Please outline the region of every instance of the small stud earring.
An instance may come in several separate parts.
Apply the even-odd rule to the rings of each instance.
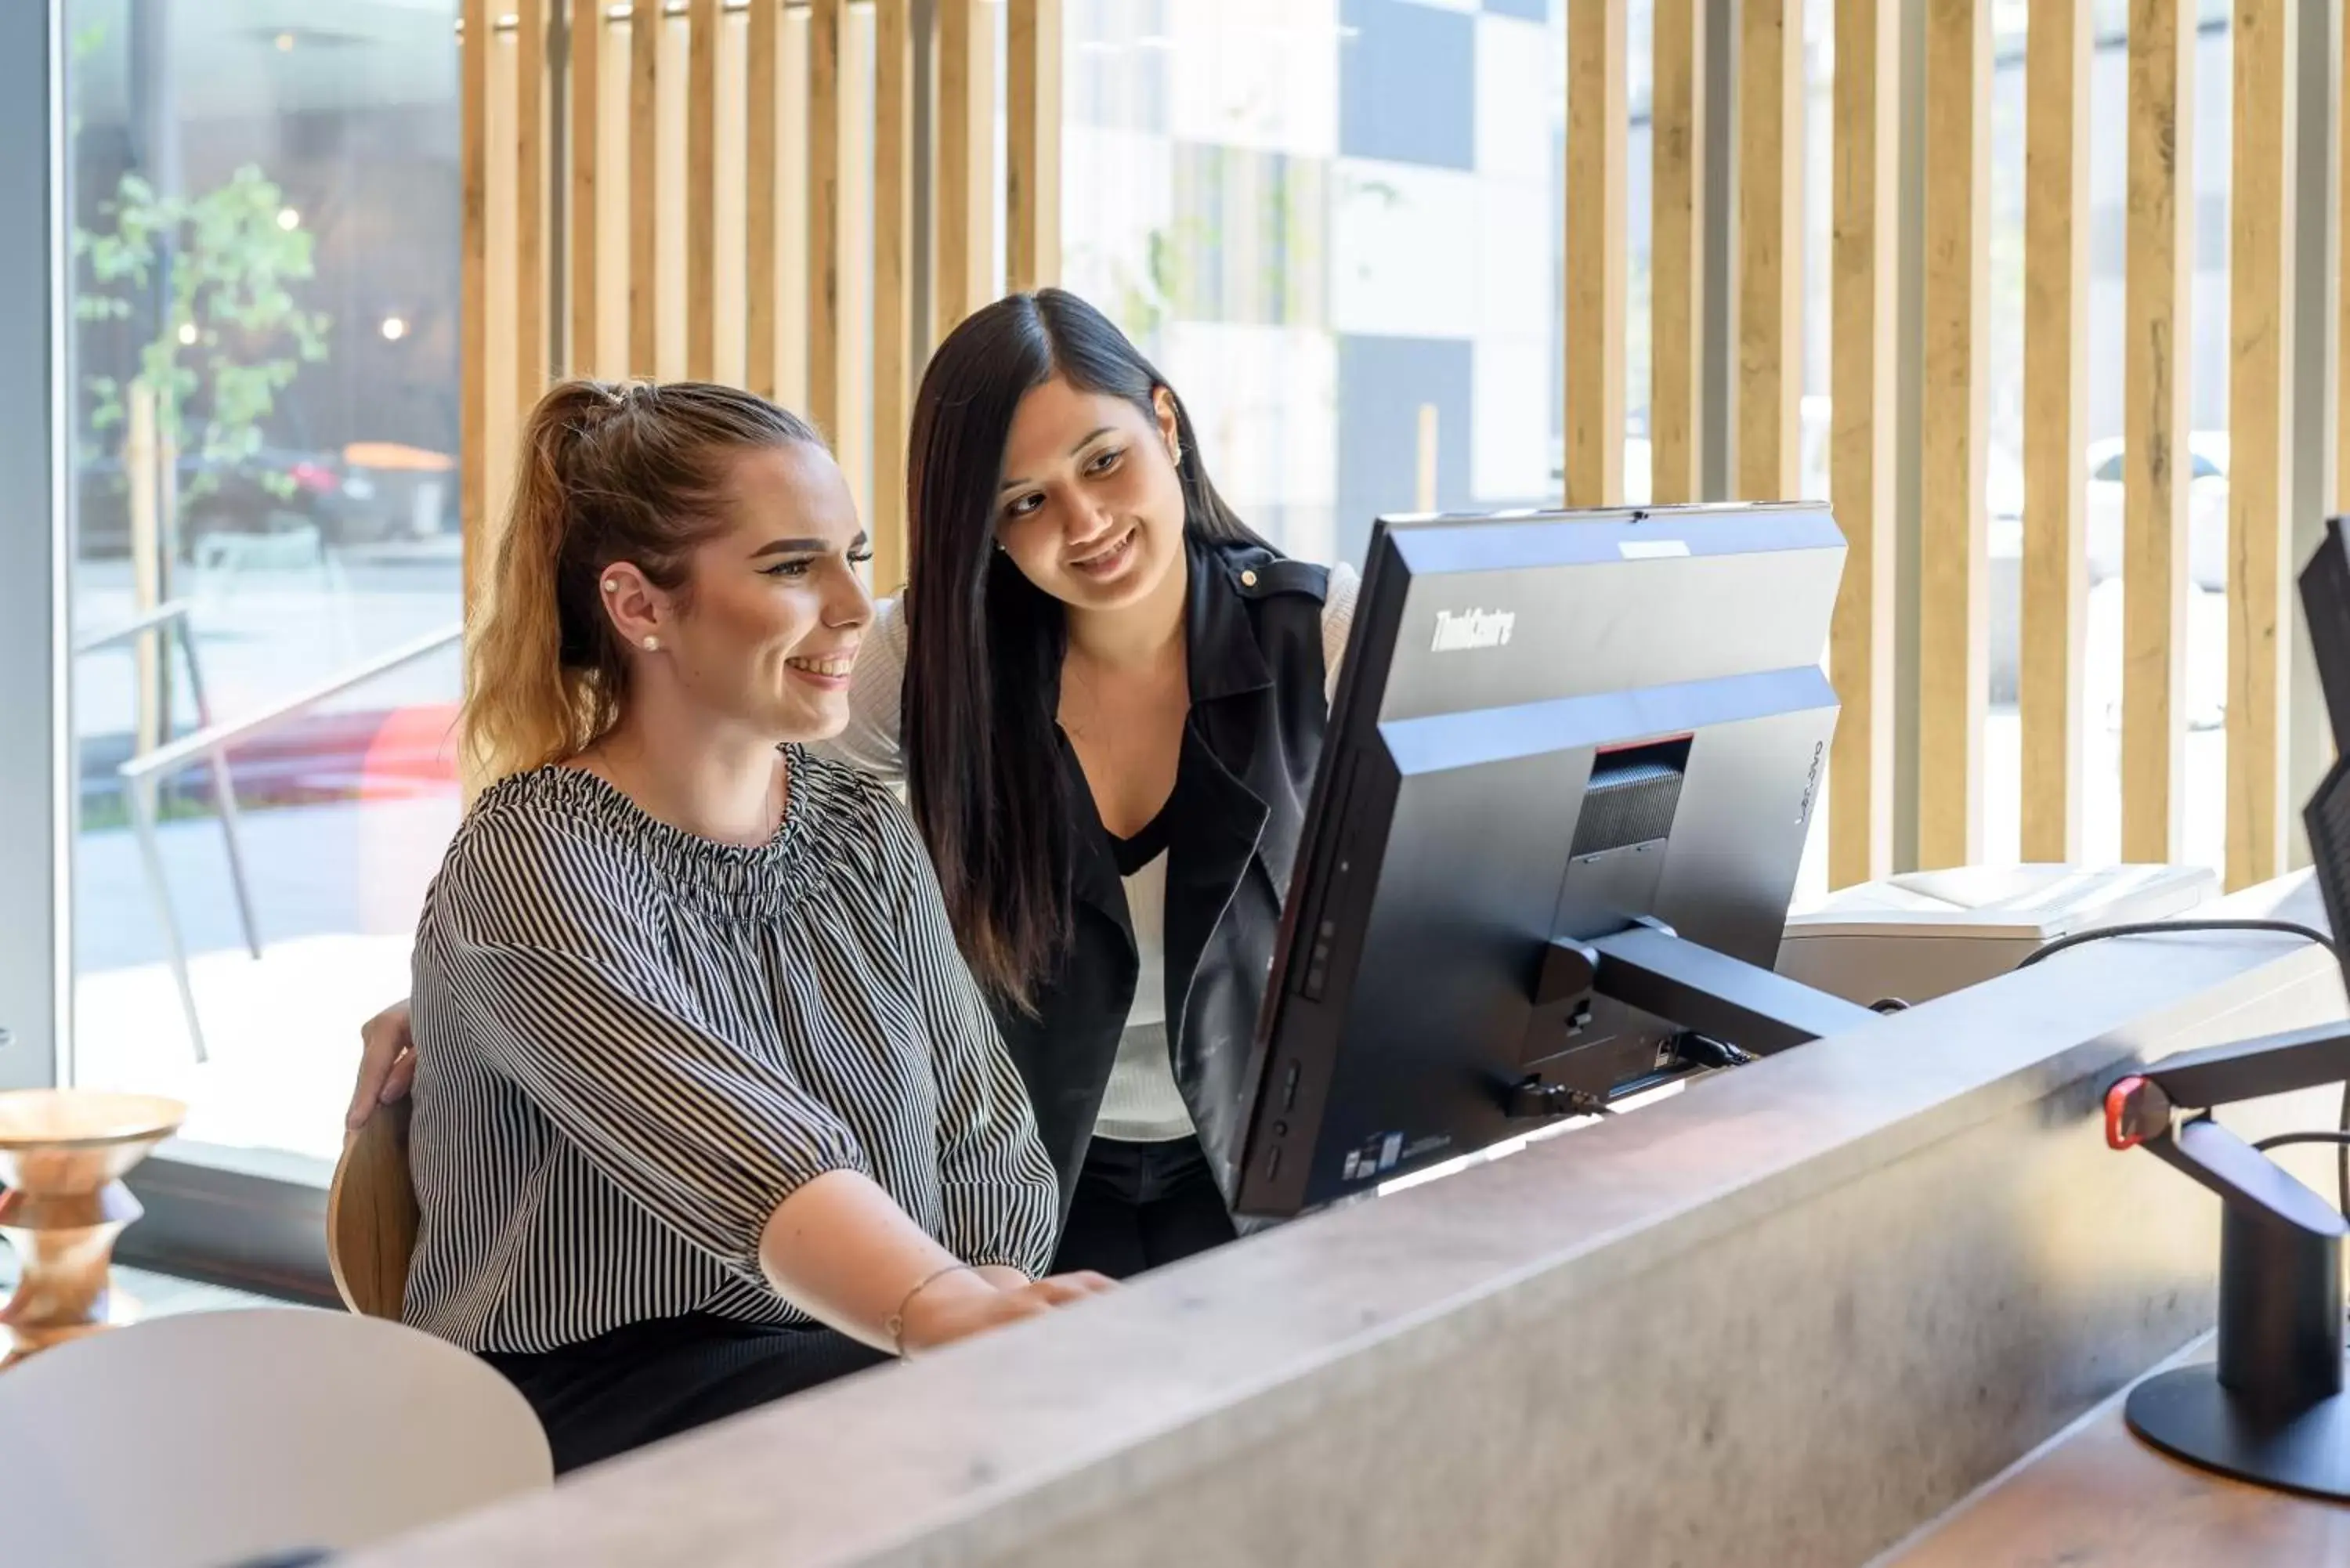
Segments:
[[[1184,453],[1183,450],[1180,444],[1172,448],[1170,454],[1170,461],[1173,465],[1180,467],[1182,463]]]
[[[619,586],[618,579],[603,579],[601,587],[604,593],[608,594],[617,593]]]
[[[651,651],[658,650],[660,645],[658,638],[653,636],[649,636],[643,639],[642,647],[647,650]]]

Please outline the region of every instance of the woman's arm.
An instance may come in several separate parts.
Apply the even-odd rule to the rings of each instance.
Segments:
[[[1032,1276],[1043,1272],[1053,1251],[1059,1210],[1058,1178],[1038,1136],[1028,1096],[971,971],[957,948],[931,861],[902,806],[877,793],[873,803],[882,863],[896,884],[889,891],[899,953],[925,1029],[939,1094],[938,1151],[946,1243],[965,1260]]]
[[[760,1255],[763,1269],[776,1292],[829,1326],[877,1348],[899,1353],[927,1349],[1109,1289],[1109,1282],[1090,1272],[1038,1281],[967,1266],[914,1223],[879,1187],[862,1176],[844,1170],[813,1179],[777,1208],[762,1234]]]

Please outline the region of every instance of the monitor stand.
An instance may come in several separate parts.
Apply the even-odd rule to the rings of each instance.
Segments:
[[[1770,1054],[1868,1023],[1879,1016],[1875,1011],[1688,940],[1659,922],[1642,918],[1621,930],[1585,941],[1554,939],[1543,961],[1536,987],[1536,1006],[1563,1004],[1596,992],[1688,1030],[1756,1054]]]

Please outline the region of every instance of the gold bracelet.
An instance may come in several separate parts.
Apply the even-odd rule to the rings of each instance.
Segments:
[[[901,1358],[907,1354],[902,1340],[905,1311],[920,1293],[942,1278],[959,1272],[977,1272],[972,1265],[958,1262],[938,1270],[925,1277],[907,1293],[897,1310],[885,1320],[884,1328],[891,1338],[894,1354]]]

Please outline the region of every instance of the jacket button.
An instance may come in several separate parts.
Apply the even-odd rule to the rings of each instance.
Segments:
[[[1252,569],[1243,570],[1239,576],[1243,585],[1248,587],[1255,586],[1257,579],[1257,574]]]

